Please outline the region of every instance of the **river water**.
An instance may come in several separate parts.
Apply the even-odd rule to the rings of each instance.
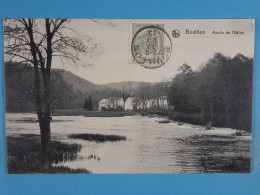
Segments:
[[[146,116],[134,115],[136,116],[114,117],[95,117],[73,116],[54,116],[51,126],[52,139],[64,142],[82,144],[82,149],[78,154],[78,158],[73,161],[64,161],[52,166],[66,166],[72,169],[84,168],[94,173],[194,173],[217,172],[250,172],[250,158],[251,136],[232,136],[235,130],[226,128],[216,128],[213,130],[206,130],[203,127],[185,124],[179,126],[176,122],[164,123],[159,123],[163,118],[156,117],[152,118]],[[6,134],[9,136],[20,134],[39,134],[39,126],[36,121],[36,115],[32,114],[10,113],[6,115]],[[127,141],[107,142],[101,143],[77,139],[69,139],[68,134],[88,133],[126,136]],[[96,157],[90,159],[91,155]]]

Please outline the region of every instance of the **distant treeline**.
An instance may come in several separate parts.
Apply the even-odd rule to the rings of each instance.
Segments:
[[[93,108],[98,108],[99,101],[105,98],[113,97],[118,98],[122,97],[122,98],[135,96],[139,96],[143,98],[149,98],[153,97],[154,92],[151,90],[156,88],[152,84],[148,83],[144,83],[140,84],[138,89],[130,82],[126,82],[126,86],[121,89],[110,88],[98,89],[90,89],[87,91],[80,90],[74,87],[70,79],[64,79],[63,75],[65,71],[58,69],[53,69],[51,72],[51,109],[82,109],[86,103],[86,98],[91,97],[91,103]],[[5,94],[6,112],[25,112],[36,111],[35,89],[34,80],[34,72],[33,67],[29,64],[14,62],[14,61],[5,62]]]
[[[15,62],[10,61],[5,63],[5,103],[7,112],[21,112],[36,111],[35,89],[34,80],[34,71],[30,64],[22,64]],[[52,71],[51,78],[50,86],[51,90],[51,108],[67,108],[71,105],[70,102],[77,98],[77,94],[73,92],[73,88],[71,84],[63,80],[62,75],[57,71]]]
[[[209,121],[214,126],[227,127],[251,131],[252,111],[252,92],[253,70],[253,59],[239,54],[232,58],[227,57],[219,53],[216,53],[213,58],[209,59],[207,63],[203,64],[197,71],[193,71],[188,64],[184,64],[177,69],[179,71],[172,81],[169,93],[169,103],[174,106],[174,111],[171,115],[171,118],[179,121],[197,124],[202,124],[206,125]]]
[[[93,108],[97,108],[100,100],[111,97],[138,97],[143,100],[154,98],[155,99],[161,96],[168,96],[170,107],[170,118],[179,121],[196,124],[205,125],[210,122],[214,126],[227,127],[251,131],[252,109],[252,91],[253,69],[253,59],[239,54],[232,58],[227,57],[219,53],[217,53],[197,70],[193,70],[187,63],[179,67],[178,72],[172,80],[163,82],[153,83],[148,83],[140,82],[138,87],[132,86],[131,81],[121,89],[113,89],[109,88],[85,91],[76,90],[68,80],[64,80],[62,70],[52,70],[51,79],[51,97],[52,101],[51,108],[54,109],[83,108],[85,104],[86,98],[91,97],[91,101]],[[20,64],[12,61],[5,63],[5,90],[6,112],[27,112],[36,110],[35,99],[34,72],[32,67],[27,64]]]

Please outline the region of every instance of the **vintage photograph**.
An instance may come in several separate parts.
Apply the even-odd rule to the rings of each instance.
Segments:
[[[57,174],[69,173],[74,174],[114,174],[195,173],[250,173],[251,161],[253,70],[255,19],[88,19],[53,19],[7,18],[3,20],[4,48],[6,141],[7,147],[7,173],[12,174],[30,174],[34,173]]]

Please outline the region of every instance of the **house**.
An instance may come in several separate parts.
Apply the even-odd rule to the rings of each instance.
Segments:
[[[129,97],[125,102],[125,110],[136,110],[141,108],[141,103],[139,99],[140,98],[133,97]]]
[[[148,109],[152,109],[157,108],[157,100],[155,99],[150,99],[146,101],[146,108]]]
[[[146,109],[146,100],[142,100],[138,103],[137,108],[138,109],[142,109],[140,110]]]
[[[168,101],[168,97],[166,96],[160,96],[159,99],[158,103],[159,101],[159,108],[162,109],[168,109],[169,104]]]
[[[111,98],[101,100],[99,103],[99,110],[134,110],[153,109],[168,109],[169,103],[168,105],[168,100],[167,96],[161,96],[157,99],[141,100],[139,99],[141,98],[133,97],[128,97],[124,104],[124,100],[121,98],[109,97]]]
[[[145,105],[147,109],[158,109],[158,106],[160,110],[161,109],[168,109],[168,97],[166,96],[161,96],[157,99],[150,99],[146,101],[146,105]],[[159,103],[159,106],[158,105]]]
[[[110,103],[109,99],[102,99],[99,103],[99,108],[100,112],[102,110],[109,110],[111,106],[111,101]]]
[[[124,110],[124,100],[121,98],[114,98],[113,97],[109,98],[109,99],[111,103],[111,108],[114,110]]]
[[[102,99],[99,103],[99,109],[100,111],[105,110],[123,110],[124,108],[124,100],[121,98],[115,98],[111,97],[107,99]]]

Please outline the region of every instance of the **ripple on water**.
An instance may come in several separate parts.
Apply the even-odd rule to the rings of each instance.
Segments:
[[[188,125],[179,126],[175,123],[158,123],[159,118],[153,118],[138,115],[134,116],[108,118],[75,116],[54,116],[51,125],[52,138],[65,142],[81,144],[82,148],[78,154],[78,158],[73,161],[66,161],[56,164],[56,166],[63,165],[73,169],[84,168],[94,173],[194,173],[217,172],[250,172],[250,165],[251,137],[237,137],[231,136],[235,130],[224,128],[218,128],[212,131],[206,131],[203,127]],[[6,131],[7,135],[32,133],[39,134],[39,126],[37,122],[37,118],[35,114],[17,114],[6,114]],[[97,143],[85,140],[72,139],[68,137],[71,134],[80,134],[82,133],[126,136],[126,141]]]

